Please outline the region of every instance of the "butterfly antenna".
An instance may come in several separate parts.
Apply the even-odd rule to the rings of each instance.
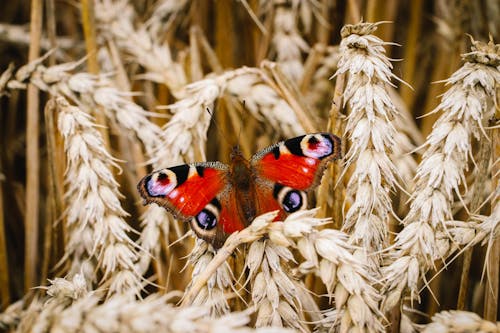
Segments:
[[[207,107],[206,109],[207,113],[211,116],[211,121],[214,125],[217,130],[229,146],[231,145],[230,142],[230,141],[223,130],[222,130],[214,119],[214,112]]]
[[[241,139],[241,135],[243,130],[244,116],[244,112],[241,112],[240,119],[240,125],[239,127],[237,141],[238,145],[240,145]],[[243,99],[242,104],[243,110],[246,110],[246,105],[245,107],[246,101],[244,100]]]

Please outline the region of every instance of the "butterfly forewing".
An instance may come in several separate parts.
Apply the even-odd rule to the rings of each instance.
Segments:
[[[138,185],[138,189],[147,204],[154,202],[172,212],[178,218],[185,220],[199,213],[228,183],[227,174],[228,166],[221,163],[193,163],[159,170],[152,173],[142,179]]]
[[[290,213],[307,208],[307,193],[318,185],[328,162],[341,157],[341,139],[329,133],[317,133],[297,137],[276,144],[254,155],[251,162],[257,176],[256,188],[259,193],[258,198],[259,214],[269,211],[269,207],[280,207],[280,213],[278,218],[282,219]]]

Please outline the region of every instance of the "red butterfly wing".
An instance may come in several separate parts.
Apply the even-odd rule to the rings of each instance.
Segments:
[[[194,164],[177,166],[156,171],[143,178],[138,185],[138,189],[147,204],[154,202],[170,211],[179,219],[185,220],[197,214],[226,186],[227,182],[226,174],[228,168],[224,164],[218,163],[196,163]]]
[[[217,162],[209,162],[177,166],[156,171],[143,178],[138,185],[138,189],[146,204],[155,203],[170,211],[176,217],[184,221],[191,221],[191,226],[194,232],[200,237],[211,243],[216,247],[220,247],[229,233],[243,229],[245,224],[240,220],[238,212],[238,204],[235,200],[234,193],[230,184],[228,173],[228,166]]]
[[[307,192],[315,188],[319,183],[328,162],[341,157],[341,139],[329,133],[317,133],[297,137],[276,144],[256,154],[252,159],[251,164],[257,175],[257,182],[258,214],[265,213],[271,208],[281,207],[280,218],[287,214],[307,207]]]

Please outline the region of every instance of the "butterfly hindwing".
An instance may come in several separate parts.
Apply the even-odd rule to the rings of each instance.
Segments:
[[[341,157],[341,139],[329,133],[317,133],[296,137],[276,144],[254,155],[251,162],[257,176],[258,208],[259,214],[268,211],[268,207],[280,207],[280,218],[298,210],[307,208],[307,193],[318,185],[328,162]]]

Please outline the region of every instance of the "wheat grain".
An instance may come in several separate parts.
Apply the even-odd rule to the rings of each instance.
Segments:
[[[299,81],[303,73],[303,63],[301,53],[309,51],[309,47],[305,40],[300,35],[297,26],[298,17],[297,14],[299,3],[295,6],[281,6],[281,1],[275,1],[274,5],[275,9],[273,27],[272,45],[276,53],[276,59],[279,63],[284,73],[293,81]],[[302,6],[307,6],[308,2],[306,0]]]
[[[421,332],[426,333],[449,332],[465,333],[466,332],[498,332],[500,329],[500,322],[496,324],[482,319],[475,313],[462,311],[443,311],[436,314],[432,317],[432,322],[426,325],[422,328]]]
[[[4,329],[13,328],[19,325],[20,318],[22,317],[24,303],[23,299],[13,303],[8,306],[0,315],[0,329]]]
[[[156,38],[153,38],[145,25],[135,28],[133,23],[134,19],[134,11],[130,3],[122,0],[118,1],[101,0],[96,2],[96,19],[99,23],[102,33],[115,40],[118,47],[131,56],[133,60],[145,68],[147,71],[142,77],[149,80],[167,85],[174,96],[178,94],[180,89],[186,85],[187,81],[186,75],[181,65],[173,60],[171,54],[169,46],[165,44],[158,43]]]
[[[153,37],[158,36],[162,33],[170,28],[172,24],[175,19],[184,8],[190,4],[190,1],[186,0],[162,0],[156,2],[155,7],[153,12],[149,18],[146,22],[148,29]]]

